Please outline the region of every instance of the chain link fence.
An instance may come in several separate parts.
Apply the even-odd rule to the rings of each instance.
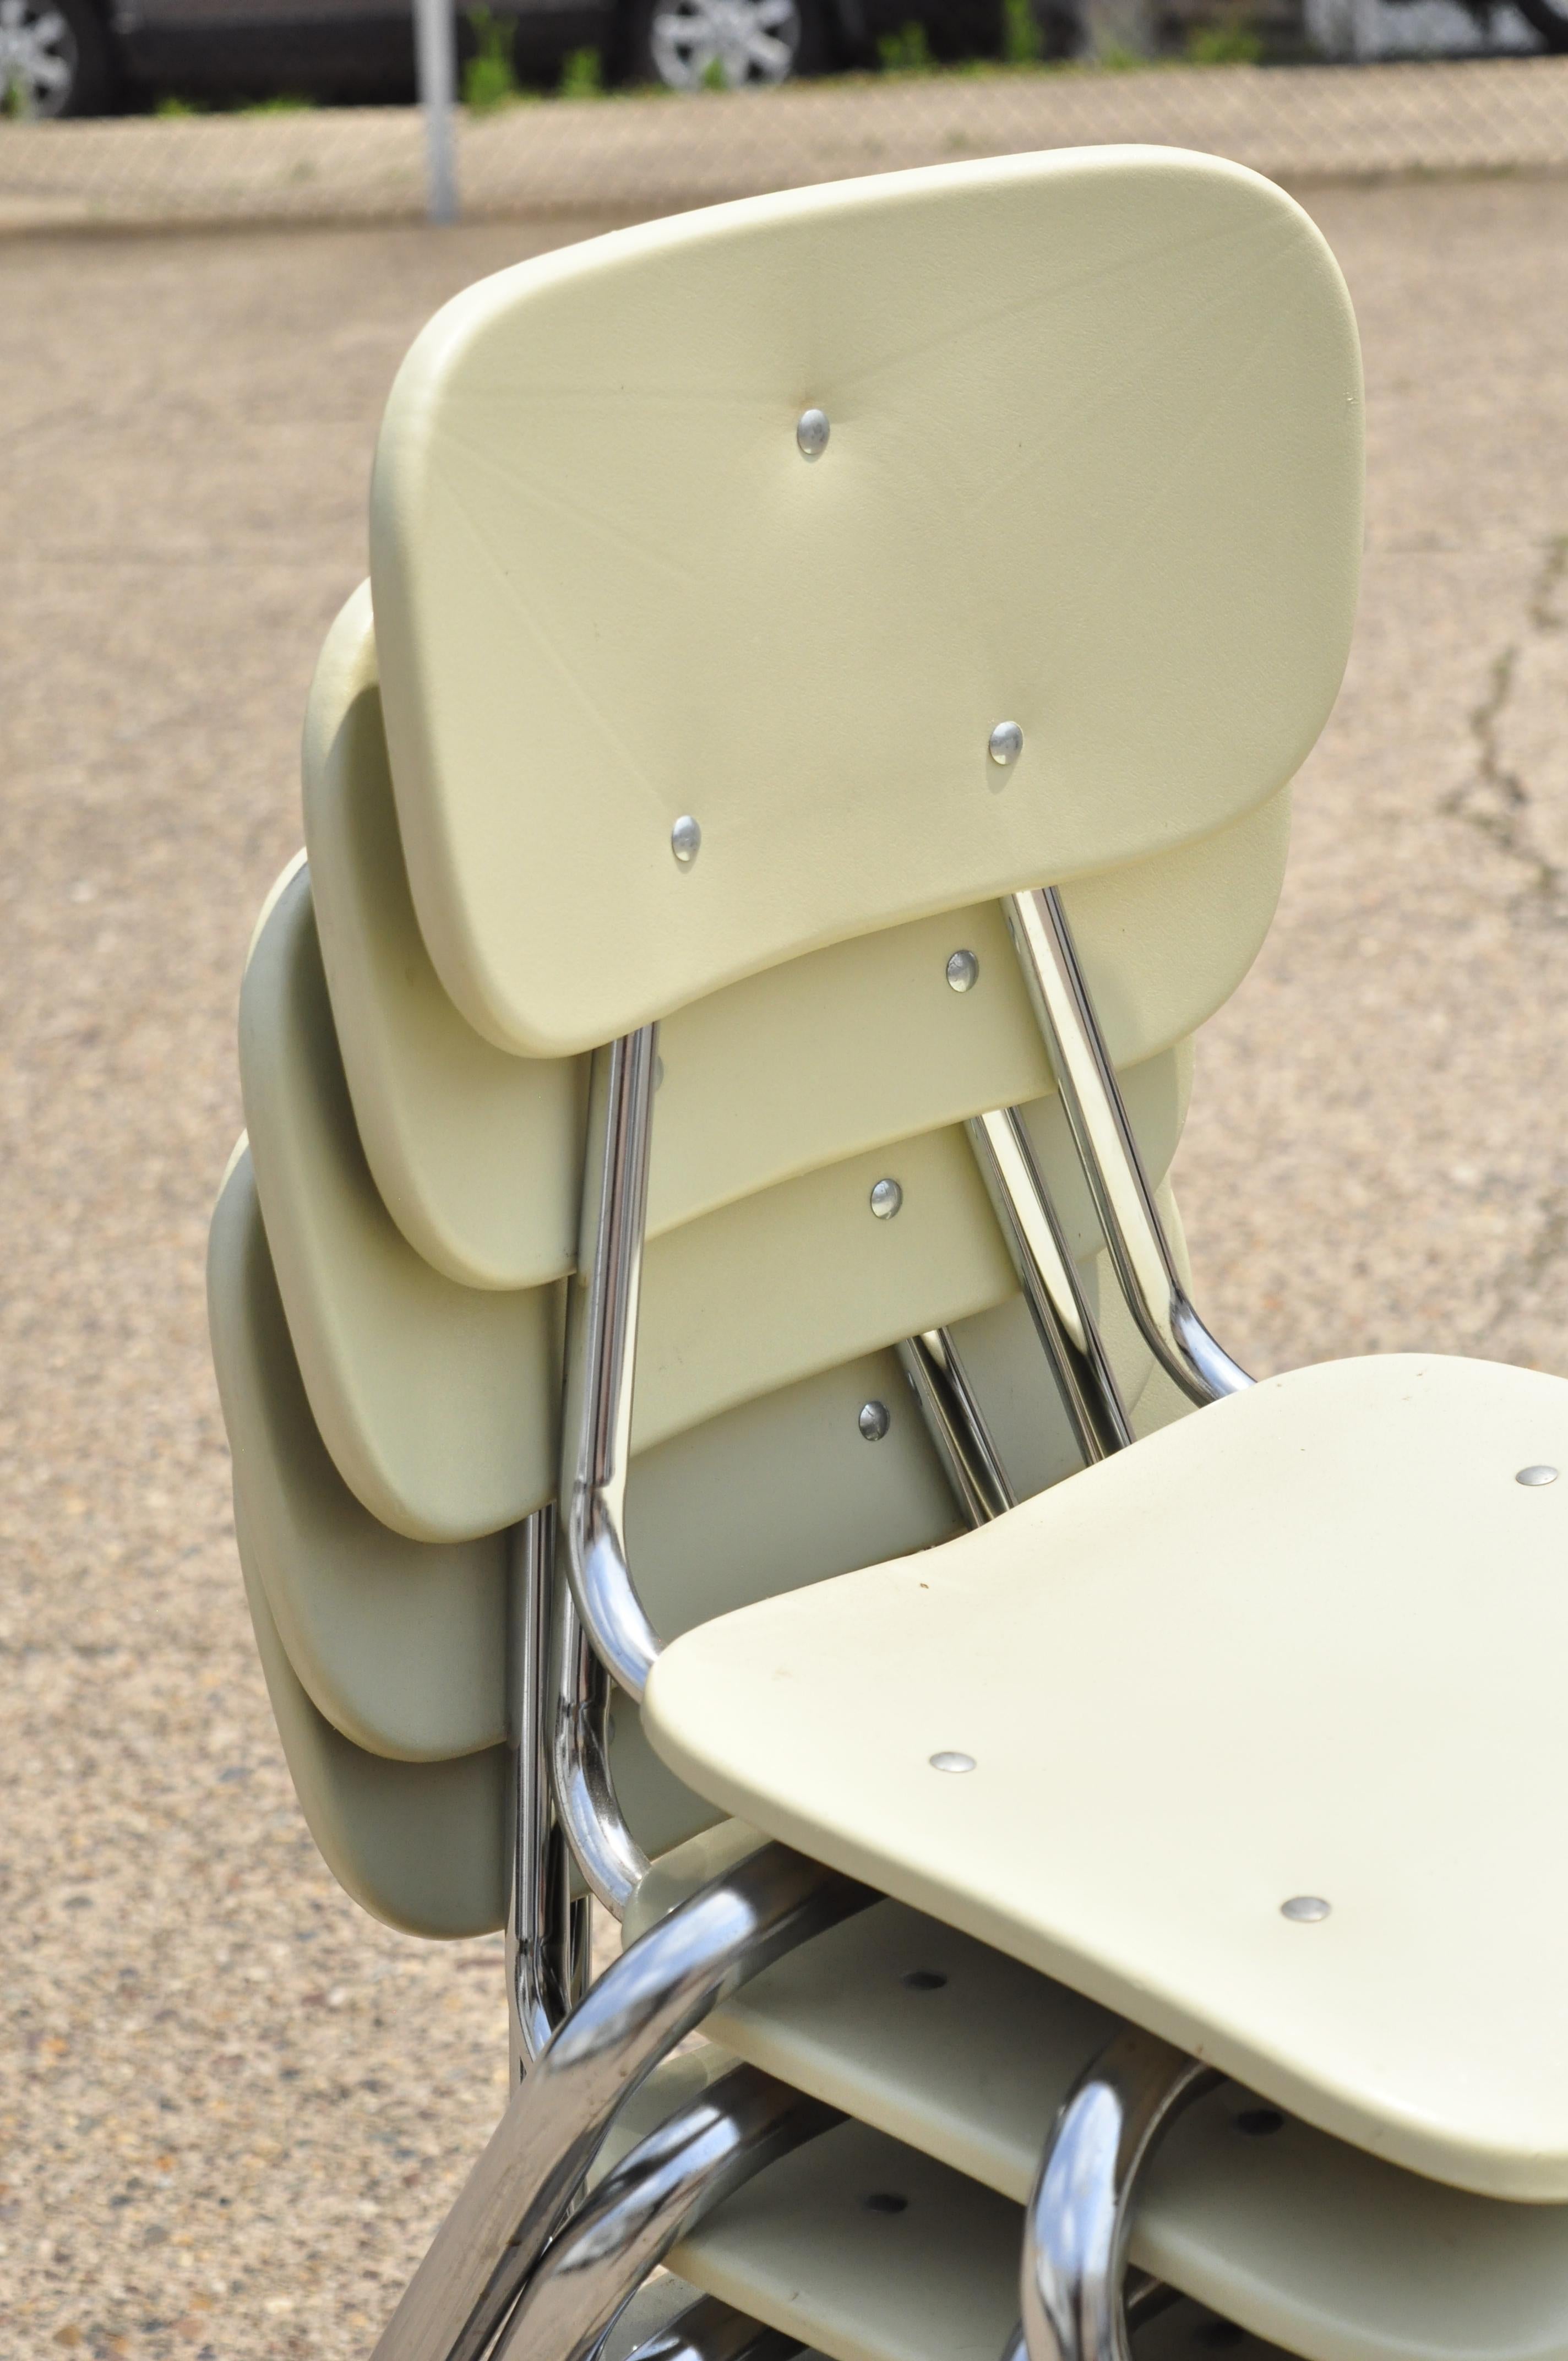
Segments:
[[[655,213],[748,193],[934,162],[1075,145],[1153,141],[1223,154],[1288,183],[1412,174],[1568,170],[1568,57],[1507,57],[1371,64],[990,70],[793,83],[773,91],[533,100],[479,115],[458,113],[456,171],[466,216]],[[425,207],[425,144],[418,110],[362,108],[246,115],[0,124],[0,228],[420,217]],[[1362,6],[1364,0],[1313,0],[1323,7]]]

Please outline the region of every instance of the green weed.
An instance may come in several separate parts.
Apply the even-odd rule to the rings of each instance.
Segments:
[[[1002,54],[1005,62],[1014,65],[1025,65],[1038,61],[1044,54],[1044,34],[1031,0],[1003,0]]]
[[[597,98],[604,94],[605,84],[601,56],[598,48],[587,47],[569,53],[563,64],[558,92],[563,98],[575,99]]]
[[[1194,28],[1189,36],[1186,53],[1190,62],[1199,65],[1256,64],[1261,60],[1263,46],[1257,32],[1243,17],[1237,16],[1226,21]]]
[[[899,31],[882,36],[877,44],[879,60],[883,72],[912,74],[930,71],[934,64],[925,27],[917,22],[908,22]]]
[[[521,96],[515,69],[514,41],[515,27],[512,19],[498,19],[488,6],[480,5],[465,12],[475,40],[475,53],[465,61],[463,71],[463,100],[469,110],[478,115],[515,102]]]

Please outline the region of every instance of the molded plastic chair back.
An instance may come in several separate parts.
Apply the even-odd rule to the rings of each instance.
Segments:
[[[1174,150],[1114,148],[999,159],[768,196],[631,229],[506,270],[449,302],[416,341],[391,390],[372,486],[372,579],[392,777],[419,925],[447,991],[477,1030],[529,1055],[559,1055],[608,1041],[723,985],[825,945],[1024,887],[1088,876],[1203,836],[1265,803],[1299,767],[1338,691],[1354,615],[1360,547],[1361,379],[1352,307],[1326,242],[1289,196],[1238,167]],[[1021,730],[1016,761],[992,760],[993,730]],[[817,409],[830,429],[817,457],[803,416]]]

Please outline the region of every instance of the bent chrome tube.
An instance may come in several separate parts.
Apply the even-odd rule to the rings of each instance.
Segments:
[[[1019,1110],[1007,1108],[970,1119],[965,1127],[1038,1336],[1053,1372],[1063,1405],[1085,1464],[1093,1464],[1133,1441],[1133,1430],[1058,1214]]]
[[[1250,1387],[1254,1381],[1223,1350],[1199,1318],[1180,1281],[1058,894],[1047,888],[1005,896],[1003,906],[1036,1017],[1051,1054],[1071,1133],[1120,1285],[1136,1323],[1159,1361],[1193,1400],[1201,1404]]]
[[[1148,2321],[1181,2300],[1179,2291],[1146,2272],[1129,2266],[1124,2277],[1121,2305],[1129,2335]],[[1001,2361],[1028,2361],[1028,2349],[1021,2320],[1003,2346]]]
[[[783,2331],[772,2328],[711,2296],[703,2295],[634,2347],[627,2361],[789,2361],[804,2349],[799,2340]]]
[[[876,1901],[875,1893],[777,1844],[767,1844],[714,1880],[647,1931],[606,1971],[546,2046],[510,2103],[375,2347],[373,2361],[479,2361],[571,2203],[615,2110],[715,2004],[784,1953]]]
[[[1165,2132],[1187,2105],[1221,2079],[1216,2070],[1137,2027],[1126,2027],[1085,2070],[1058,2113],[1026,2210],[1020,2281],[1022,2327],[1029,2361],[1130,2361],[1123,2281],[1133,2202],[1140,2174]],[[1136,2296],[1153,2305],[1140,2285]]]
[[[950,1333],[942,1327],[898,1343],[897,1355],[959,1504],[971,1528],[987,1522],[1016,1505],[1016,1499]]]
[[[562,1533],[567,1577],[593,1650],[620,1686],[639,1702],[660,1644],[635,1589],[624,1545],[624,1501],[629,1454],[658,1027],[653,1024],[612,1043],[594,1054],[591,1073],[577,1270],[568,1288],[560,1487]]]
[[[681,2235],[730,2192],[776,2159],[843,2120],[841,2114],[749,2065],[730,2070],[640,2142],[578,2208],[547,2249],[494,2346],[492,2361],[528,2354],[529,2361],[587,2361],[618,2314]]]
[[[509,1997],[514,2081],[520,2081],[578,1998],[588,1938],[587,1903],[571,1899],[569,1857],[553,1802],[550,1758],[555,1701],[549,1681],[554,1510],[536,1511],[515,1531],[511,1644],[515,1689],[512,1715],[516,1781],[512,1886],[508,1931]]]
[[[554,1634],[554,1721],[551,1763],[555,1810],[565,1835],[591,1893],[620,1919],[651,1865],[625,1819],[615,1791],[609,1759],[609,1719],[611,1699],[610,1676],[587,1642],[569,1588],[555,1585]]]

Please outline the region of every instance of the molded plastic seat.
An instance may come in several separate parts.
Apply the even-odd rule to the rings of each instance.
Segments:
[[[1134,2264],[1309,2361],[1562,2361],[1568,2353],[1568,2207],[1508,2203],[1404,2171],[1223,2083],[1174,2127],[1145,2180],[1131,2229]],[[1016,2202],[1025,2201],[1038,2166],[1043,2133],[1077,2075],[1115,2031],[1116,2020],[1093,2002],[993,1948],[903,1904],[887,1901],[802,1946],[715,2010],[703,2027],[709,2041]],[[761,1839],[757,1830],[729,1821],[656,1863],[626,1918],[628,1942]]]
[[[844,2361],[997,2361],[1016,2315],[1020,2207],[866,2123],[850,2121],[828,2131],[767,2169],[725,2202],[673,2250],[669,2267],[683,2279]],[[1190,2301],[1173,2306],[1134,2334],[1133,2361],[1196,2361],[1221,2342],[1245,2361],[1264,2361],[1275,2349]],[[707,2045],[664,2066],[620,2114],[600,2157],[601,2170],[730,2060]]]
[[[946,1547],[739,1610],[676,1640],[653,1668],[643,1715],[655,1747],[683,1777],[736,1815],[1054,1975],[1343,2137],[1432,2177],[1504,2198],[1568,2198],[1568,2047],[1557,2040],[1568,1970],[1568,1889],[1553,1871],[1568,1760],[1561,1669],[1568,1655],[1568,1484],[1520,1485],[1516,1470],[1568,1465],[1568,1383],[1536,1372],[1459,1359],[1393,1356],[1310,1367],[1214,1404]],[[1302,1896],[1328,1904],[1328,1915],[1290,1917],[1281,1906]]]

